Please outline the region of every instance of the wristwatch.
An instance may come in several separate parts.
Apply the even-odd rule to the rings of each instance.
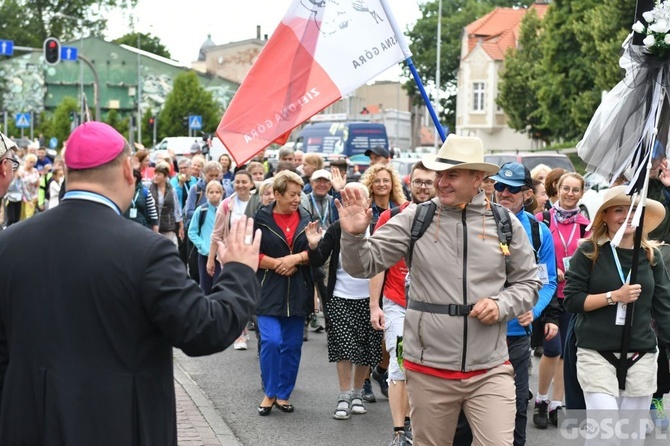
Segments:
[[[606,298],[608,306],[609,305],[614,305],[617,303],[613,301],[612,296],[612,291],[608,291],[606,294]]]

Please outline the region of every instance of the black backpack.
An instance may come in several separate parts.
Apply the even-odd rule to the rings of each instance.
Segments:
[[[206,218],[208,211],[208,203],[206,203],[196,208],[200,210],[198,222],[198,232],[199,236],[201,234],[201,230]]]
[[[412,223],[410,244],[407,259],[407,265],[408,269],[411,267],[414,245],[417,240],[425,233],[433,219],[437,206],[433,200],[431,200],[417,205],[417,210]],[[502,251],[505,256],[506,264],[509,260],[509,245],[512,240],[513,233],[509,210],[502,206],[496,203],[490,202],[490,206],[496,225]],[[391,210],[391,217],[400,212],[399,207]]]

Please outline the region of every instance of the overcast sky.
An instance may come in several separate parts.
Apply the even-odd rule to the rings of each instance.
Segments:
[[[240,1],[228,0],[194,0],[175,2],[167,2],[163,0],[138,0],[138,5],[132,12],[114,13],[109,16],[107,37],[113,39],[130,32],[131,14],[135,19],[135,31],[156,35],[168,49],[174,59],[188,66],[197,58],[199,49],[209,33],[217,45],[256,37],[256,26],[261,25],[261,35],[266,34],[271,35],[291,4],[291,0],[244,0]],[[402,30],[416,22],[420,15],[418,3],[425,0],[387,0]],[[395,80],[400,70],[394,68],[378,78]]]

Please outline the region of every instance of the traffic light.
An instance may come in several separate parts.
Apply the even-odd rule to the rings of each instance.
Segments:
[[[69,113],[69,118],[70,122],[76,122],[78,117],[78,113],[74,111],[73,111]]]
[[[155,117],[150,117],[148,121],[150,131],[151,130],[153,130],[155,125]]]
[[[189,128],[189,116],[186,116],[182,118],[182,124],[185,128]]]
[[[43,53],[45,60],[47,64],[52,65],[58,64],[60,60],[61,46],[60,41],[56,38],[52,37],[48,37],[44,42],[43,47]]]

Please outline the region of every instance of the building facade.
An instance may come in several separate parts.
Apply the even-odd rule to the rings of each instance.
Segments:
[[[113,109],[123,116],[131,114],[137,110],[138,93],[140,93],[140,106],[143,112],[151,110],[155,113],[162,109],[167,96],[172,90],[172,81],[177,75],[191,69],[175,61],[124,45],[119,45],[94,37],[69,42],[63,42],[63,46],[77,47],[79,53],[89,61],[90,65],[77,61],[62,61],[52,66],[45,63],[41,52],[26,53],[0,62],[0,75],[8,81],[4,101],[7,110],[10,114],[32,112],[38,114],[44,111],[52,113],[65,97],[79,98],[83,79],[83,90],[92,111],[98,106],[103,116]],[[212,93],[215,100],[226,108],[240,84],[218,76],[199,73],[198,77],[203,87]]]
[[[516,48],[521,21],[527,10],[516,8],[497,8],[490,13],[465,27],[461,43],[461,60],[458,73],[456,123],[456,133],[465,136],[476,136],[482,139],[487,150],[531,150],[539,148],[539,142],[531,139],[528,134],[515,131],[508,126],[508,120],[503,110],[496,104],[499,88],[500,74],[504,68],[505,53],[511,48]],[[533,6],[541,19],[550,5],[537,2]]]

